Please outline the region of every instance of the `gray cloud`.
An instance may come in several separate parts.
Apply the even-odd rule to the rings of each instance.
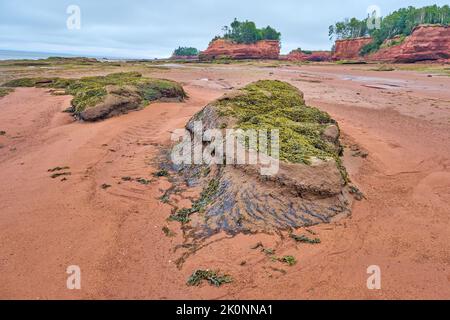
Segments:
[[[153,0],[116,0],[99,0],[95,1],[81,0],[60,1],[56,0],[17,0],[0,2],[0,49],[36,51],[116,57],[149,58],[169,56],[176,46],[193,46],[202,50],[206,48],[211,38],[220,33],[221,27],[228,24],[235,18],[253,20],[260,26],[270,25],[282,32],[283,52],[299,47],[306,49],[330,49],[332,44],[328,37],[328,26],[346,17],[365,17],[367,8],[371,5],[378,5],[384,15],[404,6],[413,5],[417,7],[434,4],[443,5],[449,1],[411,0],[407,2],[398,0],[346,0],[334,1],[330,0],[312,1],[290,0],[249,0],[245,1],[229,0],[223,1],[201,0],[173,0],[169,1]],[[70,30],[66,29],[67,7],[73,4],[81,8],[82,30]]]

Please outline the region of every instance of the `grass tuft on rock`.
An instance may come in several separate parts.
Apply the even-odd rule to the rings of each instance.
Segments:
[[[196,270],[189,278],[187,282],[188,287],[189,286],[199,286],[203,281],[207,281],[209,284],[214,286],[219,287],[224,284],[230,283],[232,282],[232,278],[228,275],[220,275],[217,271],[205,270]]]

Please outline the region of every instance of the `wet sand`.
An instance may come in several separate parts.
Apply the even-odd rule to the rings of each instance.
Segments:
[[[339,299],[449,299],[450,293],[450,78],[411,71],[376,72],[364,66],[316,65],[271,68],[241,65],[187,66],[168,66],[166,70],[152,70],[150,74],[182,82],[191,98],[184,103],[155,103],[140,111],[96,123],[80,123],[61,111],[69,107],[69,96],[53,96],[44,89],[19,89],[0,100],[0,129],[7,133],[0,138],[0,298],[7,299],[116,299]],[[354,204],[352,217],[330,224],[310,228],[323,242],[318,245],[296,244],[293,240],[273,235],[241,235],[232,237],[222,234],[209,239],[178,269],[175,263],[182,253],[176,247],[184,242],[178,222],[166,222],[172,208],[158,199],[171,185],[164,177],[146,185],[121,180],[125,176],[153,179],[152,173],[157,170],[160,150],[170,145],[170,133],[175,129],[182,128],[188,119],[210,101],[229,91],[258,79],[278,79],[290,82],[302,90],[308,103],[328,112],[339,122],[346,146],[356,145],[370,155],[366,159],[353,157],[351,148],[346,148],[345,162],[352,180],[364,193],[367,199]],[[185,281],[195,269],[218,269],[233,276],[234,283],[218,288],[207,286],[187,287]],[[274,262],[259,251],[250,248],[261,241],[265,247],[276,249],[277,256],[292,255],[299,261],[293,268]],[[82,291],[71,291],[66,288],[66,268],[70,265],[80,265],[82,274]],[[366,289],[367,268],[372,265],[381,266],[383,290],[373,291]],[[67,166],[71,174],[66,181],[51,178],[48,169]],[[177,235],[171,238],[165,236],[161,229],[168,225]],[[188,199],[178,198],[181,205]],[[103,190],[103,183],[112,186]]]

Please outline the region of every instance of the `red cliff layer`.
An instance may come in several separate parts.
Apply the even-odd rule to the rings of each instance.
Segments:
[[[331,59],[331,52],[327,51],[314,51],[310,54],[307,54],[298,50],[292,50],[285,58],[286,60],[293,61],[330,61]]]
[[[198,60],[199,57],[197,56],[184,56],[172,55],[170,59],[173,60]]]
[[[375,53],[367,57],[368,60],[379,61],[385,61],[401,63],[408,63],[422,61],[444,61],[450,59],[450,26],[421,25],[415,28],[410,36],[405,39],[403,43],[398,45],[381,49]]]
[[[206,51],[201,52],[200,59],[205,60],[210,60],[223,58],[240,59],[278,59],[280,52],[280,42],[275,40],[267,40],[259,41],[253,44],[243,44],[235,43],[229,40],[219,39],[211,43]]]
[[[335,46],[335,51],[333,57],[334,60],[357,60],[362,59],[360,52],[363,47],[368,44],[372,42],[372,37],[362,37],[360,38],[349,39],[341,40],[337,40]]]

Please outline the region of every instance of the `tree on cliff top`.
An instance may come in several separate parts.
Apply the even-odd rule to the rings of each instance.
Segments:
[[[365,54],[376,51],[380,48],[384,41],[398,35],[406,37],[411,34],[414,28],[421,24],[433,24],[450,25],[450,8],[447,4],[441,7],[434,5],[420,8],[410,7],[397,10],[385,17],[381,18],[380,28],[371,30],[367,27],[368,21],[372,19],[369,15],[366,19],[358,20],[357,18],[347,19],[329,27],[329,33],[330,39],[350,39],[365,36],[370,36],[375,40],[362,49],[361,54]]]
[[[235,18],[231,25],[223,27],[224,34],[223,38],[232,40],[238,43],[254,43],[261,40],[281,40],[281,33],[269,26],[259,29],[254,22],[248,20],[241,22]]]
[[[199,50],[195,48],[191,47],[180,47],[176,49],[173,54],[175,56],[196,56],[199,54]]]

